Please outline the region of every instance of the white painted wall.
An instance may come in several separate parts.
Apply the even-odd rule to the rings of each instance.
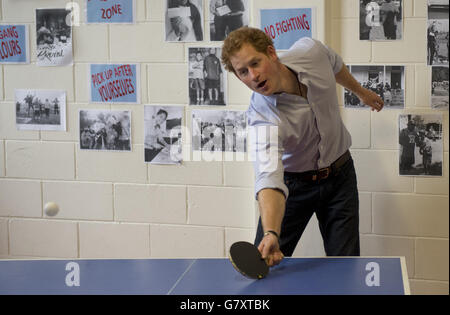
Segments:
[[[225,257],[230,244],[237,240],[253,240],[258,207],[253,198],[253,170],[250,162],[186,162],[179,166],[146,165],[143,161],[143,104],[176,104],[185,106],[186,124],[190,125],[191,108],[187,104],[187,48],[194,44],[164,43],[164,0],[137,0],[137,23],[133,25],[86,25],[82,14],[80,26],[73,27],[74,67],[37,67],[35,63],[35,8],[61,7],[61,0],[0,0],[0,23],[24,23],[29,25],[31,58],[30,65],[0,65],[0,258],[74,258]],[[320,6],[324,24],[317,37],[339,52],[347,64],[405,64],[406,108],[402,111],[384,111],[379,113],[341,108],[342,117],[353,137],[352,153],[356,164],[360,197],[361,254],[369,256],[405,256],[413,294],[448,294],[449,246],[448,240],[449,136],[448,112],[444,112],[444,176],[440,178],[398,177],[397,117],[399,113],[433,113],[429,103],[431,70],[426,65],[426,0],[404,0],[404,38],[397,42],[359,42],[359,0],[282,1],[283,7]],[[78,144],[78,111],[82,109],[124,109],[132,111],[132,153],[91,152],[80,151]],[[88,104],[87,83],[89,63],[110,63],[132,62],[141,64],[141,104],[133,105]],[[14,89],[61,89],[67,92],[67,132],[17,131],[15,125]],[[324,256],[322,242],[314,216],[294,255],[309,256]],[[228,109],[246,110],[251,92],[232,75],[228,75]],[[276,0],[251,0],[251,25],[257,25],[258,8],[277,8],[282,4]],[[62,206],[59,215],[50,219],[43,214],[43,204],[54,200]],[[84,9],[84,0],[78,1],[82,13]],[[185,149],[189,150],[190,139],[185,140]],[[211,46],[215,43],[205,42],[198,45]]]

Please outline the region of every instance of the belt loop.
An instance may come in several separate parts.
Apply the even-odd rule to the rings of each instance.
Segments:
[[[340,170],[341,169],[335,166],[337,165],[333,164],[332,167],[332,171],[335,177],[336,176],[339,174]]]
[[[337,168],[336,170],[336,167],[333,171],[335,177],[338,176],[341,170],[341,168]]]

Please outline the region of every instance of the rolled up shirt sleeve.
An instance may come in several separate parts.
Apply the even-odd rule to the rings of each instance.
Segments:
[[[249,141],[250,146],[249,150],[251,159],[253,162],[255,174],[255,199],[258,199],[258,194],[261,190],[270,188],[281,191],[287,200],[289,192],[287,187],[284,182],[284,167],[282,162],[283,148],[280,137],[278,125],[274,122],[253,110],[251,105],[247,113]]]
[[[342,57],[338,54],[331,48],[323,44],[319,41],[315,40],[318,45],[322,47],[327,55],[334,73],[335,75],[342,70],[342,68],[344,64]]]

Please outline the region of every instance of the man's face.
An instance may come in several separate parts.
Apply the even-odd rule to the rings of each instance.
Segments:
[[[267,50],[267,54],[261,53],[255,50],[253,46],[249,44],[244,44],[240,50],[233,55],[230,59],[232,65],[238,78],[252,90],[255,92],[268,96],[281,91],[279,75],[280,75],[278,58],[274,46],[269,46]]]
[[[156,116],[156,121],[158,124],[162,124],[166,119],[166,115],[163,113],[161,113]]]

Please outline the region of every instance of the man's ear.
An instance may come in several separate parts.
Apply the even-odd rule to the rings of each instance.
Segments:
[[[236,79],[237,77],[240,81],[241,79],[238,75],[234,69],[232,71],[236,77]]]
[[[277,60],[278,58],[275,47],[271,45],[267,47],[267,55],[273,60]]]

